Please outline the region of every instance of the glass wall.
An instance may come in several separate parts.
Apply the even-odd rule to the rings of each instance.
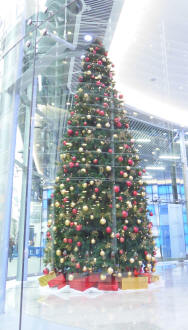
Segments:
[[[62,297],[40,290],[38,278],[43,273],[47,226],[49,218],[49,208],[51,204],[59,156],[59,145],[66,128],[68,118],[77,84],[82,58],[88,45],[85,35],[98,36],[105,42],[105,46],[109,47],[123,2],[105,1],[105,15],[100,6],[100,1],[92,2],[87,1],[49,0],[16,0],[13,5],[11,1],[6,1],[7,5],[3,7],[2,16],[0,74],[1,78],[0,95],[1,108],[0,115],[0,148],[1,152],[0,167],[0,252],[0,284],[0,312],[7,311],[0,319],[4,326],[13,326],[15,330],[42,329],[62,329],[63,324],[77,327],[78,321],[71,317],[81,300],[84,305],[85,299],[69,299],[68,292]],[[148,210],[154,214],[149,218],[153,223],[153,232],[157,247],[157,259],[162,260],[185,259],[188,251],[188,230],[186,204],[186,196],[184,186],[184,174],[180,144],[182,128],[177,128],[173,125],[159,120],[155,120],[126,106],[131,131],[141,158],[141,166],[147,169],[144,179],[147,183]],[[95,313],[91,301],[86,299],[91,312]],[[56,314],[54,318],[54,309],[50,310],[50,302],[56,307]],[[80,327],[85,322],[79,318]],[[183,136],[186,142],[187,136]],[[62,305],[64,313],[62,317]]]

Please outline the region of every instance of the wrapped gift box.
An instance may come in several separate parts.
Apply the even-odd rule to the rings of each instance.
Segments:
[[[142,277],[138,276],[140,277],[128,277],[122,278],[122,290],[127,290],[132,289],[130,290],[140,289],[144,289],[148,288],[148,278],[146,277]]]
[[[49,287],[58,287],[58,289],[59,289],[65,286],[66,285],[66,281],[64,275],[62,274],[53,279],[48,282]]]
[[[139,273],[139,276],[144,277],[146,277],[148,281],[149,285],[152,281],[151,282],[152,276],[152,274],[148,273]]]
[[[160,279],[159,275],[152,275],[151,277],[151,281],[152,283],[158,281]]]
[[[55,277],[56,279],[56,275],[55,272],[51,272],[48,274],[43,276],[38,279],[39,281],[40,286],[47,286],[49,281],[54,279]]]
[[[98,288],[99,290],[110,291],[117,291],[119,287],[118,284],[118,282],[116,281],[112,281],[111,283],[109,282],[102,281],[98,283]]]
[[[70,287],[76,290],[83,291],[84,291],[92,287],[94,283],[89,281],[89,277],[87,276],[84,277],[79,278],[75,278],[71,281],[69,281],[69,283]]]

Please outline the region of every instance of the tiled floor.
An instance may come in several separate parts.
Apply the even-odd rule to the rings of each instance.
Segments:
[[[23,312],[23,323],[22,330],[54,330],[58,329],[65,330],[70,330],[73,328],[84,330],[188,330],[188,265],[182,263],[177,265],[158,266],[158,273],[161,277],[161,281],[155,286],[151,287],[147,290],[113,292],[71,293],[70,290],[64,291],[60,291],[46,288],[40,289],[37,282],[30,281],[26,283],[24,291]],[[13,286],[8,289],[7,296],[7,309],[18,308],[18,304],[20,288]],[[17,328],[6,327],[6,330],[17,330]]]

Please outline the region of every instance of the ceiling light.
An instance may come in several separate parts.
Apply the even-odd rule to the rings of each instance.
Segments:
[[[168,159],[166,160],[170,159],[168,160],[173,159],[171,160],[176,159],[180,159],[180,156],[166,155],[162,155],[158,157],[161,159]]]
[[[147,166],[146,169],[151,170],[164,170],[165,168],[166,167],[158,166]]]
[[[86,34],[84,37],[84,40],[87,42],[91,42],[93,38],[90,34]]]

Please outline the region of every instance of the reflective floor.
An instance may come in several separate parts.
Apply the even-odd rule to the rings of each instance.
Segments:
[[[39,288],[37,281],[30,281],[25,285],[24,292],[24,309],[23,330],[28,330],[28,318],[30,318],[30,326],[33,321],[33,329],[38,330],[58,329],[67,330],[71,329],[96,330],[130,330],[134,329],[145,330],[159,330],[164,329],[177,330],[188,330],[188,263],[159,265],[156,272],[162,277],[158,284],[152,286],[147,290],[111,292],[95,292],[87,293],[71,292],[63,289],[59,291],[55,289]],[[7,310],[15,309],[18,287],[10,286],[7,293]]]

